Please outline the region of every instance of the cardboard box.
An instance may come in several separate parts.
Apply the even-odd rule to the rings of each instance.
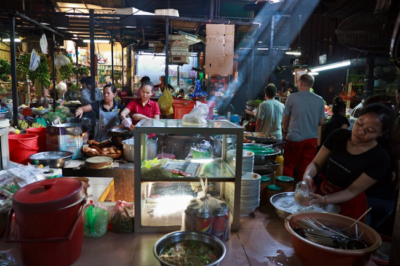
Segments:
[[[206,73],[211,75],[215,74],[224,75],[232,75],[233,73],[233,55],[215,55],[213,56],[208,58],[208,61],[206,55],[206,63],[205,67]]]
[[[224,24],[207,24],[206,27],[206,34],[207,36],[210,35],[224,36],[225,32],[225,28],[226,28]]]

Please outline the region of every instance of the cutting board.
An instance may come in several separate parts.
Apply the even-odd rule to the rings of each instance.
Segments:
[[[85,165],[87,169],[99,169],[110,168],[113,162],[113,159],[109,157],[105,156],[97,156],[95,157],[91,157],[85,160]]]

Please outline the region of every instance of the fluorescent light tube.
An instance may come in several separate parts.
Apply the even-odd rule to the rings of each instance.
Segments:
[[[310,72],[307,74],[311,75],[316,76],[314,75],[319,75],[319,73],[317,72]]]
[[[351,65],[351,64],[350,60],[346,60],[344,61],[327,65],[321,66],[322,67],[311,68],[312,72],[318,72],[326,70],[338,68]]]
[[[293,55],[300,56],[301,54],[301,52],[297,51],[288,51],[284,53],[288,55]]]
[[[11,41],[10,38],[5,38],[7,39],[2,39],[3,42],[10,42]],[[13,40],[16,42],[21,42],[21,39],[17,38]]]
[[[110,43],[110,41],[108,40],[94,40],[95,43]],[[83,42],[86,43],[90,43],[90,40],[88,39],[84,39]]]

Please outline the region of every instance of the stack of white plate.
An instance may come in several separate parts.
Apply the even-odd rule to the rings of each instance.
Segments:
[[[253,172],[254,164],[254,153],[250,151],[243,150],[242,161],[242,172],[249,172],[249,173]],[[228,150],[227,155],[227,161],[232,167],[236,159],[236,150]]]
[[[248,216],[255,210],[259,207],[260,201],[260,186],[261,176],[257,174],[253,173],[246,173],[242,176],[241,187],[240,216]],[[234,205],[234,192],[235,186],[234,182],[225,182],[224,185],[225,185],[224,194],[226,203],[231,207],[235,206]]]
[[[261,176],[252,172],[248,172],[242,176],[241,189],[241,205],[240,210],[241,216],[247,216],[251,214],[255,210],[259,207],[260,201],[260,184]]]

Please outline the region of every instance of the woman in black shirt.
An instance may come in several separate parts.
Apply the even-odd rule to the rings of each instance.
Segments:
[[[313,189],[314,187],[313,179],[324,166],[327,165],[326,174],[322,183],[318,189],[318,194],[311,193],[313,199],[308,203],[315,204],[339,203],[341,209],[340,214],[357,219],[367,209],[366,198],[364,191],[377,182],[383,175],[387,167],[389,167],[389,157],[384,149],[377,143],[376,139],[390,129],[394,115],[391,109],[381,104],[372,104],[363,108],[360,113],[360,116],[354,125],[352,131],[341,129],[336,130],[329,136],[313,161],[307,168],[303,177]]]

